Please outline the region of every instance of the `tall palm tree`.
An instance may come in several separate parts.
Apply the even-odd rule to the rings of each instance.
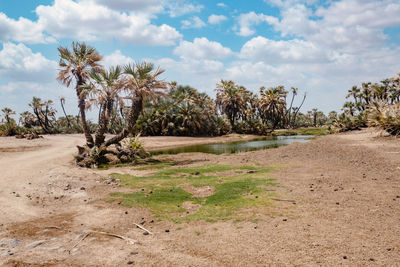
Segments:
[[[32,109],[34,113],[39,124],[46,133],[50,132],[49,131],[47,128],[46,124],[44,123],[44,119],[42,113],[42,108],[44,105],[44,104],[41,99],[37,97],[33,97],[31,103],[30,101],[29,105]]]
[[[64,107],[65,103],[65,97],[60,97],[60,103],[64,114],[67,121],[68,128],[71,128],[71,123],[69,118],[68,115],[67,115]]]
[[[286,101],[287,91],[285,91],[283,86],[277,86],[279,87],[274,87],[267,90],[263,87],[260,88],[260,108],[264,116],[264,120],[270,120],[272,123],[272,128],[275,129],[278,125],[280,123],[284,120],[284,116],[286,112]]]
[[[220,108],[221,112],[226,114],[229,120],[233,129],[236,120],[240,117],[241,113],[245,111],[247,103],[247,93],[244,87],[237,86],[233,81],[222,80],[217,86],[216,91],[217,91],[216,100],[217,106]]]
[[[115,67],[110,67],[109,70],[104,70],[96,71],[92,69],[90,73],[91,82],[82,86],[82,94],[89,95],[89,99],[87,103],[87,109],[93,104],[98,105],[100,109],[98,126],[95,135],[95,146],[99,147],[100,145],[104,143],[107,126],[112,116],[112,112],[115,108],[115,102],[122,104],[122,99],[119,94],[124,85],[123,81],[120,79],[122,72],[120,65]]]
[[[60,47],[58,48],[60,59],[59,64],[60,68],[57,79],[68,87],[75,81],[75,88],[78,99],[78,105],[82,126],[88,147],[94,147],[94,141],[87,124],[85,111],[86,107],[86,96],[82,92],[82,87],[88,80],[91,71],[99,71],[103,69],[99,62],[103,58],[94,47],[88,46],[84,43],[78,43],[72,42],[72,51],[66,47]]]
[[[130,111],[127,117],[127,123],[123,130],[117,135],[107,140],[104,144],[107,146],[118,143],[123,139],[128,136],[129,133],[133,133],[135,124],[144,107],[144,99],[149,98],[156,97],[160,95],[164,95],[168,87],[168,83],[158,78],[164,71],[162,68],[154,69],[154,65],[143,61],[142,63],[130,64],[124,67],[124,72],[127,76],[124,80],[124,85],[123,89],[126,91],[127,95],[125,98],[131,101]]]
[[[293,109],[292,110],[294,100],[298,93],[298,88],[292,87],[291,88],[292,96],[291,100],[290,105],[286,112],[287,122],[287,126],[289,126],[290,128],[291,122],[291,116]]]

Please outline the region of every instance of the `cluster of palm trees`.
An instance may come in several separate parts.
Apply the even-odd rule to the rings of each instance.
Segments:
[[[68,87],[74,84],[75,91],[77,95],[80,121],[86,140],[86,146],[79,149],[78,162],[89,160],[83,165],[89,165],[93,163],[90,160],[96,159],[94,163],[106,162],[108,158],[106,154],[115,154],[119,157],[123,157],[130,161],[129,152],[123,151],[120,142],[131,133],[134,133],[134,127],[139,116],[142,113],[146,99],[156,97],[163,94],[167,87],[167,83],[158,78],[165,71],[161,69],[155,69],[153,64],[144,62],[140,63],[130,64],[123,67],[118,66],[105,69],[100,63],[102,57],[94,47],[88,46],[84,43],[73,43],[72,44],[72,50],[66,47],[58,47],[60,59],[59,65],[60,69],[57,79]],[[117,109],[123,110],[122,115],[125,120],[124,127],[112,137],[105,139],[109,124]],[[86,117],[86,111],[95,105],[99,108],[99,117],[96,129],[93,135],[89,127],[89,123]],[[112,145],[117,146],[117,152],[107,150]]]
[[[244,87],[236,84],[232,81],[221,80],[217,85],[216,104],[220,113],[226,115],[233,130],[240,132],[248,132],[263,133],[266,129],[287,128],[296,126],[296,118],[306,98],[305,93],[299,107],[293,107],[294,100],[298,92],[298,88],[292,88],[291,91],[292,94],[289,106],[287,100],[289,92],[282,86],[273,87],[269,88],[261,87],[259,96],[248,90]]]
[[[353,117],[356,114],[364,111],[368,109],[372,103],[377,102],[386,102],[390,104],[399,103],[400,101],[400,76],[383,80],[379,83],[373,83],[369,82],[365,83],[362,83],[361,87],[357,86],[353,86],[348,92],[346,98],[351,100],[344,103],[343,110]]]
[[[400,110],[400,73],[398,76],[391,78],[385,79],[378,83],[374,83],[368,82],[364,83],[360,86],[354,86],[349,89],[345,99],[350,99],[345,102],[342,109],[343,113],[339,115],[336,120],[336,124],[343,129],[348,130],[368,126],[381,126],[387,130],[393,126],[399,124],[398,119],[400,116],[399,112]],[[395,132],[398,130],[389,130],[389,132]],[[398,125],[394,127],[397,129]]]
[[[183,86],[179,85],[175,82],[169,83],[170,89],[168,93],[164,95],[146,102],[145,107],[135,126],[136,132],[140,132],[145,135],[163,135],[186,136],[213,136],[222,135],[228,133],[231,129],[228,122],[220,116],[218,116],[214,100],[210,98],[207,94],[198,92],[197,90],[189,86]]]

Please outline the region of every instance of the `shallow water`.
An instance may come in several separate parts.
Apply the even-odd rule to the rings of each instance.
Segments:
[[[280,146],[284,146],[296,142],[304,143],[310,141],[313,136],[311,135],[298,135],[294,136],[289,136],[267,137],[255,139],[248,141],[240,141],[224,143],[204,144],[188,146],[181,147],[169,149],[159,150],[151,152],[152,155],[171,154],[187,153],[194,152],[198,152],[214,154],[221,154],[228,153],[226,154],[239,153],[272,148],[276,148]]]

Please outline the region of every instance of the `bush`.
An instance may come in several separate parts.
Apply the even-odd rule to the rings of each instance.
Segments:
[[[389,104],[386,102],[379,101],[381,102],[374,102],[370,107],[368,115],[368,126],[377,127],[388,132],[389,134],[394,135],[400,135],[400,103],[393,104]]]

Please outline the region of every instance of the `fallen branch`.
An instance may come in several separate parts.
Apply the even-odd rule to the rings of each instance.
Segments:
[[[106,232],[96,231],[89,230],[87,231],[90,235],[90,233],[99,234],[105,235],[118,238],[126,241],[131,244],[139,243],[138,242],[138,241],[127,237],[111,233]]]
[[[50,226],[43,228],[46,229],[54,229],[68,232],[72,232],[71,231],[57,226]]]
[[[142,226],[138,224],[134,223],[137,227],[147,232],[148,233],[153,235],[154,234]]]
[[[76,246],[90,235],[90,233],[85,233],[83,237],[69,250],[68,251],[69,254],[71,254],[71,252]]]
[[[124,240],[131,244],[140,243],[136,240],[131,238],[116,234],[106,232],[90,230],[86,230],[84,231],[84,235],[69,251],[68,249],[69,254],[71,253],[72,249],[73,249],[80,243],[85,239],[91,234],[99,234],[114,237]],[[46,229],[55,229],[63,231],[72,232],[74,232],[60,227],[54,226],[50,226],[48,227],[43,228]],[[139,225],[139,227],[148,232],[150,233],[148,234],[153,234],[143,227],[140,227]],[[77,233],[77,234],[79,233],[75,232],[73,233]]]

